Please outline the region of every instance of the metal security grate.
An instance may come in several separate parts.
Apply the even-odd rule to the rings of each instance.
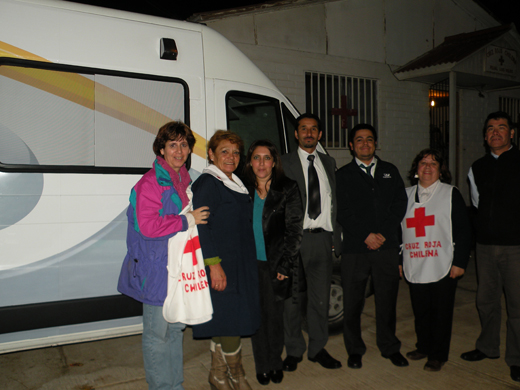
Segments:
[[[447,164],[449,164],[449,84],[449,80],[447,79],[431,86],[429,90],[430,112],[430,148],[439,150],[445,159]]]
[[[499,110],[507,113],[510,115],[513,122],[512,126],[516,129],[513,139],[514,143],[518,146],[519,134],[518,129],[518,125],[520,122],[520,99],[516,98],[504,97],[499,97]]]
[[[306,111],[319,116],[322,122],[323,134],[321,141],[324,147],[331,149],[343,149],[348,148],[348,130],[360,123],[368,123],[377,128],[377,80],[338,75],[309,72],[305,72]]]

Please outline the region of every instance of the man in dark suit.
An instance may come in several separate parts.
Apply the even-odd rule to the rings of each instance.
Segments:
[[[312,114],[303,114],[297,120],[295,135],[299,145],[298,150],[282,156],[282,163],[285,174],[297,182],[305,210],[302,243],[300,251],[307,284],[307,316],[309,340],[308,359],[313,362],[317,362],[327,369],[341,368],[341,363],[330,356],[324,348],[328,340],[328,318],[329,300],[332,270],[332,253],[334,232],[338,238],[340,233],[334,229],[336,217],[335,159],[315,150],[322,135],[319,118]],[[307,347],[301,329],[301,300],[288,299],[285,304],[284,314],[285,342],[287,356],[282,367],[286,371],[295,371]]]
[[[363,310],[367,280],[371,274],[374,287],[376,310],[376,332],[377,344],[384,358],[389,358],[395,366],[408,366],[408,362],[400,352],[401,343],[396,336],[396,304],[401,270],[399,254],[400,239],[399,241],[400,224],[405,214],[407,206],[407,197],[403,182],[397,169],[394,165],[379,159],[375,154],[377,134],[373,126],[366,124],[358,124],[349,133],[349,145],[354,157],[353,161],[340,169],[336,174],[338,209],[338,221],[343,230],[341,273],[344,298],[344,340],[348,355],[348,367],[353,368],[362,368],[362,355],[367,351],[361,335],[361,315]]]

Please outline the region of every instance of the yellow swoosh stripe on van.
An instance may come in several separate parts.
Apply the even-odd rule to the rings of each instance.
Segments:
[[[34,54],[11,45],[5,42],[0,41],[0,57],[6,57],[23,59],[30,60],[46,62],[51,62],[43,58],[38,56]]]
[[[32,68],[1,66],[0,75],[10,78],[60,97],[85,107],[105,114],[155,135],[160,126],[173,120],[150,107],[99,83],[79,74],[66,72],[53,72],[50,80],[48,71]],[[34,60],[50,62],[42,58],[0,41],[0,56]],[[205,138],[194,132],[196,143],[193,152],[203,158],[206,158],[206,142]]]
[[[49,76],[49,71],[31,68],[26,68],[6,66],[0,67],[0,74],[9,78],[47,92],[88,108],[94,110],[94,82],[85,77],[76,74],[63,72],[52,72],[52,80]]]

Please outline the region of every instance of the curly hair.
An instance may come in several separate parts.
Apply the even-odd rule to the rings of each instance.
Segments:
[[[207,153],[208,157],[207,157],[209,164],[213,164],[209,156],[209,150],[215,153],[218,146],[222,141],[227,140],[233,144],[237,145],[239,148],[240,154],[243,155],[244,149],[244,143],[240,136],[233,132],[228,130],[217,130],[213,135],[208,142],[207,147]]]
[[[153,146],[153,150],[156,156],[161,156],[161,150],[165,148],[166,143],[169,141],[173,141],[181,139],[185,139],[188,143],[190,150],[192,151],[195,144],[196,140],[191,129],[184,123],[180,121],[173,121],[167,123],[160,128],[154,141]]]
[[[431,156],[435,161],[439,163],[440,181],[447,184],[451,184],[452,177],[445,160],[439,150],[427,148],[420,151],[418,155],[414,159],[410,170],[408,174],[408,178],[412,186],[417,184],[419,180],[416,176],[418,170],[418,166],[420,161],[427,156]]]
[[[195,136],[190,128],[186,124],[181,121],[173,121],[165,124],[159,129],[156,137],[153,143],[153,150],[156,156],[162,156],[161,150],[164,149],[168,141],[174,141],[184,139],[188,142],[190,152],[185,164],[187,169],[189,170],[191,163],[191,153],[196,142]]]

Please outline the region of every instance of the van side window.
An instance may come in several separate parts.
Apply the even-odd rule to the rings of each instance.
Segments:
[[[180,81],[175,79],[108,71],[101,71],[75,67],[45,64],[40,68],[31,63],[29,67],[20,60],[20,66],[0,65],[0,163],[39,166],[70,166],[80,170],[86,167],[104,168],[108,167],[149,168],[155,157],[151,147],[158,128],[170,120],[185,120],[186,115],[187,87]]]
[[[242,92],[236,91],[229,91],[226,96],[226,101],[227,123],[228,129],[240,135],[244,142],[246,152],[252,142],[259,139],[268,139],[273,142],[282,154],[285,150],[285,140],[280,109],[280,104],[278,100],[270,97]]]

